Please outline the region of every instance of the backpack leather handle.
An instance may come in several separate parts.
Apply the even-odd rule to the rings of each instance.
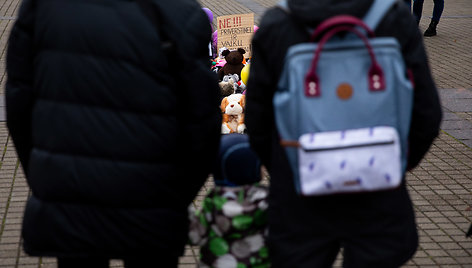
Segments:
[[[358,30],[353,26],[340,25],[330,30],[325,34],[324,34],[317,47],[315,53],[311,66],[308,72],[305,77],[305,95],[308,97],[319,97],[321,94],[321,83],[316,72],[317,67],[321,52],[324,46],[331,37],[340,32],[351,32],[357,35],[364,43],[367,49],[371,59],[372,63],[368,73],[368,79],[369,89],[372,91],[380,91],[385,89],[385,83],[383,71],[376,59],[372,48],[367,37]]]

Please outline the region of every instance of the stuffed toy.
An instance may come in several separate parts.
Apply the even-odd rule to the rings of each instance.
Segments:
[[[237,82],[237,87],[235,91],[235,93],[243,93],[241,94],[246,95],[246,85],[244,84],[242,80],[241,80]]]
[[[224,58],[223,54],[222,56],[223,51],[228,50],[229,49],[225,47],[221,47],[218,51],[218,58],[221,60],[225,59]],[[224,67],[224,64],[223,65]]]
[[[226,57],[225,58],[226,63],[218,72],[218,77],[220,81],[223,79],[224,75],[233,74],[237,74],[239,78],[241,75],[241,71],[244,67],[244,57],[245,51],[243,48],[239,48],[235,51],[225,50],[222,52],[222,56]]]
[[[219,84],[221,91],[220,90],[221,94],[222,97],[226,97],[230,95],[235,93],[235,92],[238,87],[238,82],[239,78],[238,75],[234,74],[231,75],[225,75],[223,78],[223,79]]]
[[[239,94],[233,94],[222,99],[221,105],[221,110],[223,114],[222,127],[221,132],[222,134],[237,133],[245,133],[246,127],[244,123],[244,115],[245,99],[245,95]]]

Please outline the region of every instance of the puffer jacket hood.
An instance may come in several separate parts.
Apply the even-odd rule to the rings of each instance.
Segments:
[[[357,17],[363,17],[366,13],[374,0],[359,0],[355,1],[349,0],[288,0],[288,6],[291,12],[291,15],[308,26],[313,26],[330,17],[335,15],[344,14],[351,15]],[[323,13],[318,11],[323,10]]]

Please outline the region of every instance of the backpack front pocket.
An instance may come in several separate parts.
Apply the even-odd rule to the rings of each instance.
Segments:
[[[299,139],[298,159],[299,167],[299,183],[302,195],[318,195],[383,190],[398,187],[403,177],[401,165],[401,152],[398,134],[395,128],[384,126],[377,127],[304,134]]]

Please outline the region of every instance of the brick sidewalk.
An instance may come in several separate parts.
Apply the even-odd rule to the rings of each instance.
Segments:
[[[416,256],[403,267],[472,267],[472,238],[466,239],[464,234],[472,220],[472,211],[466,209],[472,204],[472,18],[472,2],[468,0],[447,0],[442,18],[438,28],[438,36],[424,39],[435,80],[440,91],[442,103],[445,115],[440,135],[419,167],[407,175],[407,182],[415,208],[420,238],[420,244]],[[2,147],[0,161],[0,267],[56,267],[54,258],[27,257],[22,250],[20,233],[23,209],[29,190],[4,122],[0,126],[0,143]],[[202,5],[211,9],[215,16],[254,12],[257,25],[263,10],[276,4],[277,0],[201,0]],[[17,12],[19,0],[0,0],[0,96],[4,95],[6,41]],[[194,267],[199,248],[188,248],[180,261],[179,267]],[[423,32],[428,25],[432,9],[432,1],[425,1],[423,16],[420,27]],[[194,204],[198,205],[207,189],[211,187],[211,182],[208,182],[197,197]],[[112,267],[122,267],[121,261],[112,261]],[[341,267],[342,258],[340,255],[334,266]],[[0,122],[4,117],[3,111],[0,111]],[[4,102],[0,97],[0,107]]]

